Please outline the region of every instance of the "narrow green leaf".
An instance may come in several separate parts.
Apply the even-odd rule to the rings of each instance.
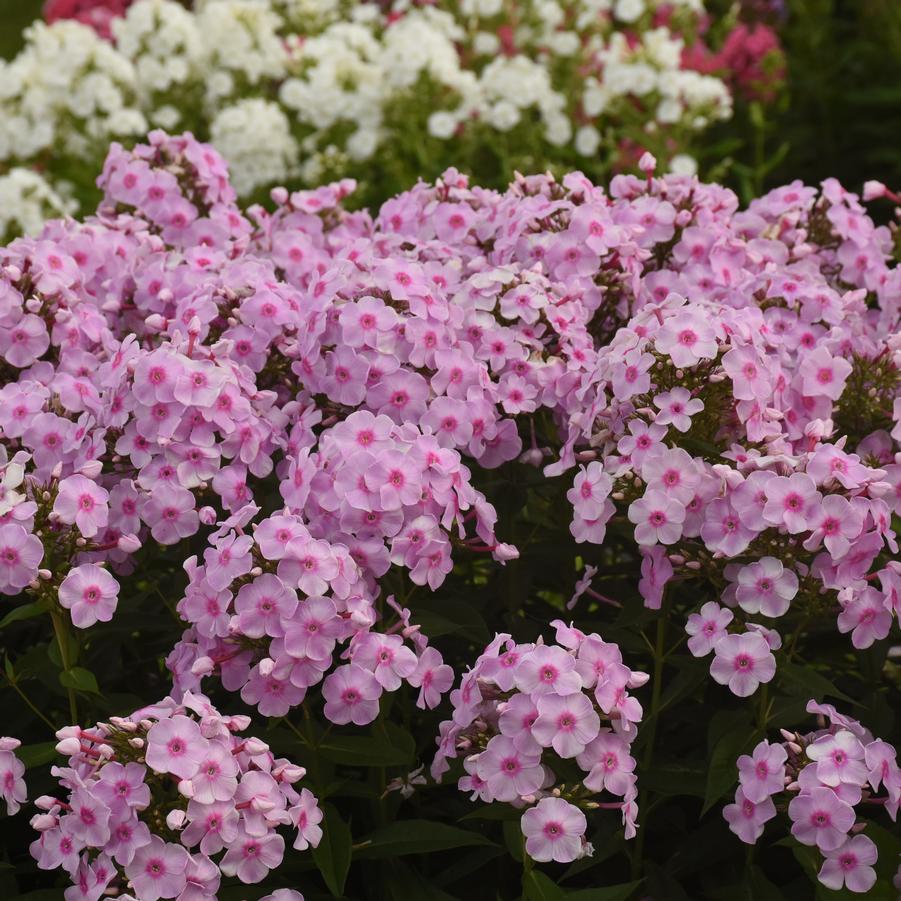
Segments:
[[[31,603],[19,606],[10,611],[0,622],[0,629],[11,623],[36,617],[46,612],[46,607],[42,602],[37,601]]]
[[[343,896],[344,887],[350,867],[352,852],[352,841],[350,829],[342,819],[333,805],[324,804],[323,835],[318,847],[312,850],[312,857],[333,897],[338,898]]]
[[[789,693],[797,695],[799,692],[811,695],[821,702],[826,694],[849,703],[858,704],[851,698],[842,692],[826,677],[810,666],[788,662],[779,663],[777,672],[781,684]]]
[[[566,892],[555,884],[550,878],[540,871],[533,869],[527,872],[523,878],[523,901],[564,901],[567,897]]]
[[[702,816],[730,790],[738,781],[736,758],[745,752],[753,737],[753,732],[746,729],[737,729],[723,735],[714,747],[709,763]]]
[[[55,760],[58,756],[55,747],[57,742],[46,742],[42,743],[24,745],[17,749],[15,753],[28,769],[38,766],[43,766]]]
[[[365,845],[354,854],[358,859],[387,858],[412,854],[434,852],[469,846],[487,846],[493,844],[489,839],[479,833],[438,822],[423,820],[401,820],[374,831],[365,841]]]

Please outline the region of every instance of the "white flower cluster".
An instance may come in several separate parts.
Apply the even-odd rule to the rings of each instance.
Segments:
[[[59,195],[38,172],[21,167],[15,167],[0,176],[0,242],[4,243],[21,234],[36,234],[47,219],[73,215],[77,209],[77,202]]]
[[[213,142],[228,160],[236,189],[246,196],[276,183],[315,183],[325,177],[348,175],[380,177],[374,166],[384,164],[406,183],[451,160],[464,169],[483,144],[512,148],[521,155],[500,152],[505,177],[526,151],[533,167],[578,165],[592,175],[617,162],[621,146],[647,147],[664,158],[686,150],[692,133],[731,113],[731,98],[722,80],[680,68],[683,38],[703,12],[702,0],[528,0],[516,4],[515,18],[501,0],[441,0],[431,3],[395,0],[394,4],[340,0],[198,0],[192,12],[172,0],[139,0],[113,26],[112,44],[76,22],[36,23],[27,30],[25,47],[11,63],[0,63],[0,165],[46,166],[51,180],[58,170],[94,172],[110,140],[132,141],[150,128],[185,129]],[[75,185],[88,196],[91,184]]]

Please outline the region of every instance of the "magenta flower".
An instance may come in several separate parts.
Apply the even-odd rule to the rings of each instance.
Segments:
[[[837,621],[839,633],[851,633],[852,644],[855,648],[864,649],[871,646],[876,641],[888,636],[893,621],[892,612],[886,608],[883,595],[873,587],[867,586],[845,603]]]
[[[454,673],[452,668],[443,662],[441,654],[435,649],[428,646],[419,656],[416,668],[407,678],[407,682],[413,687],[419,687],[420,691],[417,701],[417,706],[422,709],[433,709],[439,705],[442,696],[450,689],[453,682]]]
[[[109,622],[117,608],[119,584],[105,569],[96,564],[83,564],[70,571],[59,586],[59,604],[69,610],[73,624],[79,628],[86,628],[97,622]]]
[[[44,554],[43,544],[39,538],[27,532],[22,526],[15,523],[3,523],[0,527],[0,592],[7,595],[16,595],[37,577],[37,571]]]
[[[852,806],[841,800],[832,789],[825,787],[815,787],[804,791],[790,802],[788,812],[792,821],[791,834],[805,845],[815,845],[823,852],[834,850],[841,846],[854,823],[855,815]]]
[[[535,860],[541,862],[555,861],[561,863],[567,863],[577,859],[581,855],[584,835],[587,828],[587,821],[583,812],[573,805],[561,798],[543,798],[538,804],[525,812],[521,819],[521,828],[526,840],[526,853]]]
[[[580,691],[569,695],[543,694],[539,696],[537,702],[538,716],[532,727],[532,735],[542,747],[552,747],[562,758],[571,758],[581,753],[587,744],[597,736],[600,728],[599,718],[588,696]]]
[[[719,684],[727,685],[734,694],[740,697],[746,697],[754,693],[761,682],[769,682],[774,676],[776,667],[775,659],[765,638],[757,632],[750,632],[739,635],[729,635],[719,641],[714,647],[715,657],[710,668],[711,675]]]
[[[0,329],[0,353],[10,365],[19,368],[28,367],[42,356],[50,345],[50,338],[43,320],[38,316],[25,313],[11,329]]]
[[[91,538],[107,525],[109,516],[108,500],[109,493],[91,480],[81,475],[74,475],[60,481],[58,494],[54,503],[54,511],[62,522],[76,526],[84,537]]]
[[[743,787],[739,787],[736,791],[734,803],[725,806],[723,812],[724,817],[728,822],[730,830],[746,843],[754,844],[763,832],[765,823],[776,815],[776,810],[772,800],[768,795],[761,803],[754,803],[744,794]]]
[[[152,836],[149,843],[137,849],[131,862],[125,869],[125,873],[133,887],[136,895],[144,901],[157,901],[162,898],[167,899],[176,898],[186,885],[185,873],[189,858],[187,851],[180,845],[165,842],[157,836]]]
[[[310,847],[317,847],[322,839],[323,831],[320,825],[324,815],[315,797],[308,789],[304,788],[300,793],[299,799],[296,804],[289,809],[291,820],[297,830],[297,835],[293,844],[294,849],[305,850]]]
[[[341,725],[352,722],[356,725],[365,725],[375,720],[379,711],[379,698],[382,693],[382,687],[371,672],[356,664],[352,663],[337,668],[324,680],[322,694],[325,701],[324,714],[329,721]]]
[[[755,804],[763,803],[768,797],[784,790],[785,764],[787,754],[783,746],[771,744],[764,740],[756,746],[751,756],[743,755],[738,758],[737,763],[741,788],[745,798]]]
[[[731,611],[711,601],[704,604],[698,613],[690,614],[686,622],[685,631],[691,636],[687,643],[689,649],[693,656],[698,657],[706,656],[716,647],[717,643],[727,635],[727,627],[734,617]]]
[[[198,724],[187,716],[176,715],[168,719],[159,720],[152,726],[147,735],[145,759],[148,766],[161,773],[171,773],[183,779],[191,779],[196,773],[209,752],[209,742],[202,735]]]
[[[199,526],[199,519],[193,495],[187,490],[175,485],[160,484],[144,502],[141,509],[141,515],[150,528],[154,540],[164,545],[173,545],[181,539],[194,534]]]

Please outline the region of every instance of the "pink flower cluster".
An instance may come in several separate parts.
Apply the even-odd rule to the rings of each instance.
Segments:
[[[396,691],[404,681],[420,689],[418,706],[433,709],[452,682],[453,672],[410,619],[410,613],[389,597],[386,601],[398,620],[383,632],[374,631],[378,616],[374,601],[376,587],[371,574],[368,581],[345,545],[314,538],[300,516],[286,510],[253,523],[251,536],[245,529],[259,508],[247,506],[224,522],[212,536],[202,564],[194,556],[184,564],[191,581],[177,609],[192,624],[167,660],[178,692],[198,690],[203,678],[215,672],[225,686],[267,716],[282,716],[303,701],[309,688],[323,681],[324,714],[332,723],[364,725],[376,720],[382,691]],[[358,412],[343,424],[359,428],[361,416],[369,427],[380,428],[376,417]],[[341,642],[348,642],[341,656],[348,661],[330,672]]]
[[[170,698],[123,718],[114,718],[89,730],[74,725],[58,731],[58,751],[69,756],[68,766],[52,768],[64,791],[63,797],[44,796],[35,801],[41,811],[31,821],[40,834],[30,848],[41,870],[65,869],[74,883],[65,893],[66,901],[95,901],[112,890],[127,890],[140,901],[216,899],[221,875],[236,876],[242,883],[257,883],[282,862],[286,840],[278,830],[284,826],[294,832],[293,848],[304,850],[320,842],[322,813],[310,790],[294,788],[306,773],[303,768],[273,756],[265,742],[236,735],[249,726],[248,716],[222,716],[203,696],[187,693],[180,705]]]
[[[629,752],[642,716],[642,706],[628,691],[646,683],[648,676],[624,666],[619,646],[556,620],[556,644],[517,643],[507,633],[496,636],[451,694],[452,719],[441,723],[437,754],[430,770],[437,781],[450,767],[450,761],[462,756],[464,775],[458,779],[459,790],[471,793],[472,800],[510,803],[517,807],[528,806],[520,821],[528,855],[536,861],[569,862],[594,852],[585,838],[587,823],[584,811],[606,808],[621,810],[626,838],[635,836],[637,811],[636,762]],[[580,781],[567,783],[564,771],[572,760],[582,773]],[[593,798],[605,791],[621,800],[598,802]]]
[[[760,742],[752,754],[738,758],[740,784],[733,802],[723,810],[730,829],[744,841],[753,845],[763,833],[765,823],[777,816],[777,805],[791,820],[791,833],[800,843],[815,847],[825,856],[818,879],[829,888],[866,893],[874,886],[877,876],[872,866],[878,857],[876,844],[863,833],[867,823],[858,820],[855,808],[863,802],[883,807],[895,822],[901,805],[901,774],[893,747],[873,735],[856,721],[837,712],[833,706],[810,701],[806,709],[820,715],[820,730],[804,735],[783,730],[783,743]]]

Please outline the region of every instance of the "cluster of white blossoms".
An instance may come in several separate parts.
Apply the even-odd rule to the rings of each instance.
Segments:
[[[5,242],[20,234],[37,234],[47,219],[61,217],[75,212],[77,205],[74,201],[59,194],[38,172],[22,167],[14,167],[0,177],[0,242]]]
[[[112,26],[112,43],[76,22],[35,23],[26,31],[24,48],[14,60],[0,64],[0,170],[17,165],[42,170],[52,185],[57,178],[73,179],[75,195],[90,199],[94,186],[83,173],[95,172],[111,139],[131,143],[153,127],[191,131],[214,144],[229,162],[235,187],[245,197],[278,183],[301,185],[341,176],[367,177],[390,193],[385,173],[405,183],[422,174],[424,159],[439,167],[495,155],[499,178],[508,179],[514,167],[576,166],[595,176],[631,163],[636,149],[650,149],[666,161],[690,148],[692,138],[714,120],[729,117],[732,99],[722,80],[682,68],[682,49],[704,12],[701,0],[527,0],[515,5],[515,16],[501,0],[395,0],[394,4],[343,0],[198,0],[192,12],[173,0],[137,0]],[[5,214],[14,221],[28,218],[18,211]]]

